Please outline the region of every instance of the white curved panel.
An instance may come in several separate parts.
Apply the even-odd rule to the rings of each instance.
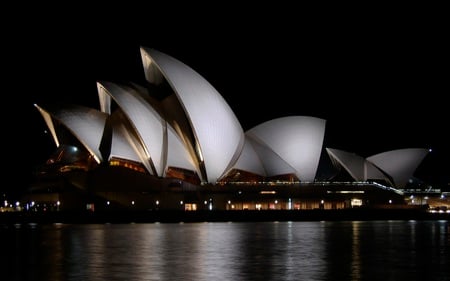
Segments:
[[[206,181],[214,183],[223,175],[227,167],[232,165],[231,161],[236,154],[240,152],[244,144],[244,136],[242,128],[239,122],[231,109],[221,95],[201,76],[191,68],[179,61],[167,55],[152,49],[141,48],[141,54],[143,58],[144,66],[148,72],[150,68],[154,69],[154,63],[167,80],[177,96],[184,109],[186,115],[190,121],[195,136],[199,145],[197,152],[204,161],[207,177]]]
[[[247,136],[245,139],[245,143],[240,155],[233,168],[253,173],[262,176],[267,176],[266,172],[260,158],[256,152],[250,139]]]
[[[43,118],[48,128],[57,147],[61,146],[60,145],[59,139],[58,139],[54,125],[52,118],[51,120],[51,115],[42,108],[36,104],[33,105],[38,109],[38,110]]]
[[[108,115],[97,110],[81,106],[71,106],[63,109],[59,108],[51,111],[46,110],[51,116],[63,124],[85,147],[93,156],[95,160],[99,163],[103,160],[99,148],[105,125],[106,119]]]
[[[392,177],[397,188],[398,187],[404,187],[408,181],[413,175],[415,171],[429,151],[427,149],[419,148],[411,148],[407,149],[401,149],[389,151],[378,154],[372,156],[367,158],[368,162],[369,161]]]
[[[378,179],[383,180],[387,182],[392,184],[390,179],[384,174],[380,171],[380,169],[375,166],[370,162],[366,160],[364,163],[365,163],[364,168],[365,166],[365,176],[364,180],[373,180]]]
[[[168,139],[168,148],[167,167],[176,167],[185,169],[198,172],[196,174],[201,174],[196,168],[188,152],[183,145],[177,134],[175,133],[174,129],[167,125],[168,131],[167,129]]]
[[[155,173],[160,176],[164,173],[165,163],[164,143],[165,137],[164,128],[165,122],[151,106],[140,94],[140,93],[131,88],[124,86],[120,86],[116,84],[108,82],[102,82],[99,87],[100,91],[104,91],[112,97],[125,114],[134,127],[143,144],[143,146],[147,155],[147,161],[151,161],[156,169]]]
[[[97,90],[99,99],[100,109],[101,111],[111,115],[111,98],[110,96],[100,83],[97,83]]]
[[[132,148],[129,143],[127,133],[126,135],[126,130],[124,130],[123,126],[118,126],[120,127],[114,128],[112,137],[111,148],[110,159],[114,157],[134,161],[139,163],[143,163],[141,158],[138,155]],[[151,174],[151,169],[149,171]]]
[[[265,171],[265,175],[269,177],[280,175],[291,174],[295,174],[296,170],[285,161],[270,148],[265,145],[258,142],[249,138],[249,139],[253,146],[261,161]]]
[[[356,154],[341,150],[329,148],[326,148],[327,153],[334,159],[351,175],[354,180],[359,181],[365,181],[369,179],[380,179],[388,181],[388,179],[376,167],[361,156]]]
[[[164,80],[164,77],[157,65],[150,56],[144,48],[141,48],[141,56],[144,69],[145,78],[149,83],[157,85],[161,84]]]
[[[123,124],[119,122],[114,122],[112,129],[111,149],[110,158],[115,157],[130,160],[137,162],[144,163],[141,158],[132,147],[129,142],[130,142],[130,138],[129,138],[127,130]],[[149,171],[151,174],[151,169]]]
[[[292,167],[293,167],[298,178],[302,181],[314,181],[321,154],[325,130],[325,120],[319,118],[304,116],[291,116],[270,120],[255,127],[246,132],[248,136],[257,141],[264,144],[269,147],[280,157]]]
[[[351,175],[353,179],[357,181],[361,181],[365,179],[364,166],[365,159],[357,154],[344,151],[330,148],[326,148],[327,153],[334,159]]]

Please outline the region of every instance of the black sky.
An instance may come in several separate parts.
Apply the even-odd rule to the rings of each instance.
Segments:
[[[7,130],[16,137],[5,138],[8,146],[6,153],[14,167],[22,166],[26,172],[45,159],[54,146],[48,135],[44,135],[45,124],[33,105],[55,102],[74,103],[98,108],[96,82],[103,80],[114,82],[129,81],[145,84],[139,46],[157,49],[189,65],[213,85],[229,104],[246,130],[269,119],[293,115],[305,115],[327,119],[325,146],[353,152],[366,157],[389,150],[417,147],[434,149],[421,165],[417,176],[431,182],[446,184],[449,180],[448,94],[449,90],[448,75],[449,55],[448,32],[441,17],[428,14],[425,18],[418,12],[400,17],[395,13],[349,15],[316,14],[307,18],[293,12],[272,15],[269,8],[265,14],[252,14],[248,11],[224,16],[216,9],[210,14],[203,13],[182,17],[154,17],[157,11],[124,17],[126,11],[121,12],[85,15],[81,9],[73,14],[45,14],[41,17],[35,17],[25,28],[6,30],[3,39],[3,65],[8,74],[4,82],[4,94],[12,101],[4,105],[2,116]]]

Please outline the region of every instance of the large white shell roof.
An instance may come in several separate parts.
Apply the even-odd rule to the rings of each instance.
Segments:
[[[234,157],[242,149],[244,142],[244,134],[241,126],[234,113],[220,94],[215,89],[212,85],[196,72],[185,64],[167,55],[153,49],[141,48],[141,54],[143,59],[146,76],[149,82],[154,83],[161,79],[156,70],[160,71],[174,91],[179,100],[190,123],[197,142],[196,148],[200,159],[204,161],[204,165],[206,170],[207,182],[214,183],[223,176]]]
[[[321,154],[325,130],[326,121],[320,118],[305,116],[291,116],[271,120],[261,124],[247,131],[246,134],[255,141],[268,147],[291,167],[293,168],[298,178],[303,181],[314,181],[316,174]]]
[[[408,181],[413,175],[415,171],[429,151],[428,149],[420,148],[408,148],[402,149],[393,150],[374,155],[366,159],[371,162],[376,166],[390,175],[394,179],[394,184],[398,187],[404,187]]]

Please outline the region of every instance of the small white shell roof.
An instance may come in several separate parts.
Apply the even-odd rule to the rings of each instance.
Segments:
[[[370,179],[379,179],[388,180],[380,171],[369,162],[361,156],[357,155],[357,154],[341,150],[329,148],[326,148],[327,153],[334,159],[351,175],[354,180],[359,181],[364,181]]]
[[[244,144],[244,134],[241,126],[234,113],[223,98],[210,83],[191,68],[174,58],[153,49],[141,48],[141,55],[145,70],[146,77],[150,83],[159,83],[160,79],[158,69],[166,79],[178,98],[190,123],[194,134],[199,145],[198,150],[200,157],[204,162],[207,178],[202,180],[212,183],[214,183],[223,176],[229,166],[233,165],[232,160],[235,154],[240,152]]]
[[[152,162],[158,176],[162,176],[165,168],[164,153],[164,140],[167,140],[164,136],[164,130],[165,122],[146,100],[142,97],[140,93],[131,88],[124,86],[120,86],[114,83],[108,82],[98,83],[99,96],[102,97],[106,93],[112,97],[128,118],[140,138],[144,148],[145,155],[141,155],[140,158],[145,159]],[[102,107],[102,110],[109,111]]]
[[[167,158],[167,167],[173,167],[182,168],[188,170],[195,171],[200,174],[196,169],[193,161],[188,152],[185,148],[182,142],[179,138],[175,131],[172,127],[168,125],[167,128],[168,141]]]
[[[108,158],[116,157],[130,160],[141,163],[151,175],[155,175],[155,173],[151,163],[146,156],[142,142],[138,138],[138,136],[133,127],[132,129],[130,122],[123,112],[124,111],[116,111],[110,116],[109,120],[112,128],[110,157]]]
[[[110,159],[114,157],[131,160],[136,162],[143,163],[142,159],[139,156],[130,144],[134,140],[130,140],[130,136],[128,131],[122,123],[114,123],[113,128],[111,142],[111,148]],[[151,168],[148,172],[152,173]]]
[[[305,116],[291,116],[271,120],[261,124],[253,128],[246,132],[248,136],[259,143],[263,144],[271,149],[276,155],[282,159],[293,168],[298,178],[302,181],[314,181],[319,163],[324,138],[326,121],[320,118]]]
[[[409,148],[405,149],[401,149],[389,151],[378,154],[372,156],[367,158],[368,162],[369,161],[392,177],[397,188],[398,187],[404,187],[408,181],[413,175],[415,171],[429,151],[428,149],[418,148]]]
[[[100,111],[90,108],[78,105],[74,105],[63,108],[54,109],[50,111],[46,110],[39,106],[35,105],[40,111],[46,112],[65,126],[85,147],[99,164],[103,160],[99,148],[103,134],[106,120],[108,115]],[[56,134],[53,136],[56,141],[57,137]],[[52,123],[52,128],[55,128]],[[56,144],[60,143],[57,140]]]
[[[326,148],[327,153],[334,159],[351,175],[354,180],[360,181],[365,180],[364,169],[364,163],[366,160],[362,157],[357,154],[335,149]]]

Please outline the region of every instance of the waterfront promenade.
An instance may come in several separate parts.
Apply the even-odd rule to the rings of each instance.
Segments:
[[[94,223],[154,223],[158,222],[165,223],[194,222],[222,222],[226,221],[235,222],[260,221],[327,221],[350,220],[444,220],[450,219],[450,213],[431,213],[424,209],[382,209],[356,208],[354,209],[324,210],[317,209],[313,210],[263,210],[255,211],[251,210],[237,211],[201,210],[203,211],[180,211],[176,210],[168,211],[97,211],[93,212],[89,211],[77,212],[73,211],[45,212],[6,212],[0,213],[0,223]]]

